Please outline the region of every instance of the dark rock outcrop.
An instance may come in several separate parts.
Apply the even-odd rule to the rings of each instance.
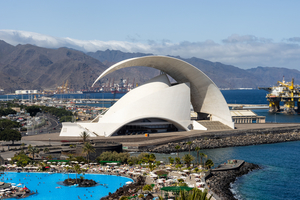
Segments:
[[[222,199],[227,200],[236,200],[230,190],[230,184],[234,182],[236,178],[241,176],[247,174],[252,171],[260,168],[258,165],[250,163],[244,162],[244,164],[242,164],[240,168],[224,171],[210,171],[210,173],[207,177],[206,182],[207,184],[214,193]]]
[[[63,184],[69,186],[73,185],[78,184],[78,187],[91,187],[97,185],[97,182],[93,181],[95,180],[89,179],[83,179],[77,178],[77,180],[75,179],[69,178],[71,179],[65,179],[63,182]]]
[[[138,178],[137,176],[136,182],[128,185],[124,185],[124,186],[118,189],[117,190],[115,193],[109,193],[109,195],[105,197],[102,197],[101,200],[107,200],[118,199],[122,196],[131,196],[135,194],[137,194],[138,191],[142,189],[145,184],[145,177],[141,176],[139,176]],[[148,199],[151,198],[152,195],[148,197]],[[148,195],[150,195],[149,193]]]

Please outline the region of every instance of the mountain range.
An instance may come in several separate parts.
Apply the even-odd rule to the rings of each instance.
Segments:
[[[64,84],[67,80],[70,88],[75,90],[88,89],[101,73],[110,66],[120,61],[131,58],[151,55],[153,54],[133,53],[127,53],[116,50],[110,50],[84,53],[83,52],[67,48],[52,49],[39,47],[30,44],[13,46],[0,39],[0,88],[4,89],[6,93],[19,89],[53,89]],[[286,81],[290,81],[292,77],[295,78],[295,83],[300,83],[300,71],[293,69],[270,67],[258,67],[250,69],[242,69],[231,65],[227,65],[217,62],[212,62],[195,57],[189,58],[185,58],[175,57],[185,61],[195,66],[206,74],[221,88],[247,88],[266,87],[274,85],[285,76]],[[99,82],[98,87],[101,83],[114,79],[116,84],[122,78],[129,79],[129,82],[135,82],[141,84],[153,77],[159,74],[158,70],[146,67],[133,67],[119,70],[110,74]]]

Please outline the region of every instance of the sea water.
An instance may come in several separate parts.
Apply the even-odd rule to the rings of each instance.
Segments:
[[[299,195],[300,189],[300,158],[299,160],[300,141],[296,141],[290,142],[272,144],[254,145],[250,146],[232,147],[213,149],[204,149],[199,151],[207,155],[207,159],[212,159],[214,163],[214,168],[230,159],[239,159],[244,160],[247,162],[258,164],[261,168],[239,178],[231,186],[231,190],[236,198],[242,200],[291,200],[300,199]],[[168,157],[177,157],[177,153],[173,154],[156,154],[156,159],[168,163]],[[195,158],[194,163],[197,163],[197,155],[195,151],[191,151],[191,155]],[[190,152],[180,152],[178,157],[182,157]]]
[[[90,187],[86,187],[64,186],[61,182],[69,177],[72,178],[76,178],[76,174],[72,173],[68,174],[55,173],[51,174],[47,173],[29,173],[5,172],[5,174],[0,176],[1,181],[13,183],[16,185],[21,184],[23,188],[25,186],[32,191],[37,193],[25,199],[36,200],[62,200],[71,199],[69,200],[81,199],[98,200],[102,197],[107,196],[109,192],[114,193],[118,188],[123,186],[126,182],[130,181],[133,182],[133,180],[129,178],[120,176],[97,174],[85,174],[84,178],[88,179],[92,179],[98,183],[96,186]],[[83,174],[77,176],[78,179]]]

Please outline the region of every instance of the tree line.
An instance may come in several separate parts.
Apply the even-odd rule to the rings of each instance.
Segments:
[[[21,127],[20,123],[6,119],[1,119],[0,122],[0,140],[3,141],[12,141],[12,144],[14,144],[14,141],[20,141],[22,137],[20,132],[17,129]]]

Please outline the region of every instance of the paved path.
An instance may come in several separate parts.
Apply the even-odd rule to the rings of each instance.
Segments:
[[[197,130],[181,132],[172,132],[162,133],[150,134],[150,137],[146,137],[143,135],[133,135],[119,136],[105,137],[101,136],[89,138],[95,142],[117,142],[122,143],[124,147],[128,146],[133,150],[139,147],[154,146],[159,145],[166,144],[170,142],[178,142],[191,139],[218,135],[223,136],[230,135],[238,133],[242,130],[251,130],[253,131],[262,129],[291,128],[300,128],[300,125],[296,123],[288,123],[284,124],[272,123],[267,123],[263,124],[236,124],[236,129],[232,130],[221,130],[201,131]],[[43,134],[28,136],[24,136],[21,141],[26,141],[31,142],[35,141],[48,142],[59,142],[63,141],[76,142],[81,141],[81,137],[60,137],[58,131],[57,133]]]

